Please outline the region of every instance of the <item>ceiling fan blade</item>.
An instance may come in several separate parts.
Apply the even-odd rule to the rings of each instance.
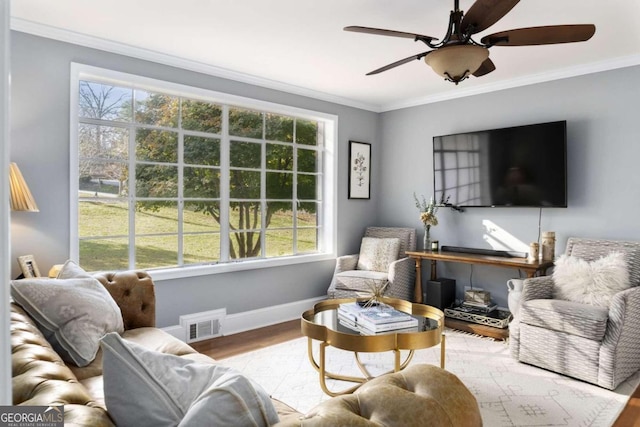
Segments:
[[[372,75],[380,73],[410,62],[415,60],[419,60],[432,51],[427,51],[416,55],[413,55],[382,67],[372,71],[365,75]]]
[[[495,65],[491,59],[487,58],[473,74],[476,77],[480,77],[485,75],[495,70],[496,69]]]
[[[471,34],[479,33],[493,25],[509,12],[520,0],[477,0],[463,16],[461,28],[465,33],[469,26],[473,26]]]
[[[356,32],[363,33],[396,37],[407,38],[415,40],[423,40],[427,41],[436,40],[438,39],[430,36],[418,34],[398,31],[393,30],[381,29],[368,27],[356,26],[349,26],[344,28],[344,31]]]
[[[481,43],[498,46],[517,46],[540,45],[579,42],[588,40],[595,34],[595,25],[591,24],[582,24],[580,25],[567,25],[545,26],[515,29],[492,34],[482,38]]]

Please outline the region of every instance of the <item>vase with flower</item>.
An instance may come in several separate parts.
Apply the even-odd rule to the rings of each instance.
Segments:
[[[440,206],[446,204],[448,200],[448,196],[445,200],[444,193],[440,202],[441,203],[436,204],[432,196],[427,204],[427,202],[423,195],[420,200],[414,192],[414,198],[416,205],[420,212],[420,220],[423,224],[425,233],[423,239],[423,249],[430,252],[431,248],[430,227],[438,225],[438,220],[436,214]]]

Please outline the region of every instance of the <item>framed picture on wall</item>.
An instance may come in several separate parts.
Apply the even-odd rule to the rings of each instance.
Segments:
[[[26,255],[18,257],[18,261],[23,275],[26,278],[40,277],[41,276],[33,255]]]
[[[353,141],[349,141],[349,180],[348,199],[370,199],[371,175],[371,144],[367,143]]]

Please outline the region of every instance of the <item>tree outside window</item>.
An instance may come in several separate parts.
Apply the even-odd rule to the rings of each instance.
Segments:
[[[126,88],[93,81],[81,81],[79,88],[78,149],[79,161],[79,213],[78,218],[80,263],[88,270],[115,268],[159,268],[257,258],[268,258],[318,252],[318,217],[321,189],[322,123],[317,121],[139,89]]]

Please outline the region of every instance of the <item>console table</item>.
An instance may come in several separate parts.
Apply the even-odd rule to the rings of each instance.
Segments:
[[[537,274],[544,274],[548,268],[554,266],[552,261],[537,262],[533,261],[528,261],[527,258],[517,258],[493,256],[466,253],[437,251],[416,251],[412,252],[408,251],[406,255],[414,259],[416,267],[416,278],[414,290],[414,300],[418,303],[422,303],[422,296],[421,285],[422,281],[421,268],[421,264],[422,260],[431,260],[431,271],[430,280],[436,280],[436,265],[437,261],[443,261],[460,263],[488,265],[498,267],[519,269],[525,271],[528,277],[533,277]]]

